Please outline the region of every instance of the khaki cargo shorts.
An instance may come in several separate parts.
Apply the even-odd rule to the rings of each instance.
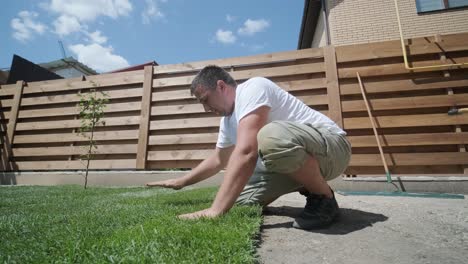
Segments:
[[[274,121],[264,126],[257,134],[259,157],[267,170],[263,171],[256,170],[249,180],[246,186],[237,200],[237,204],[255,204],[266,205],[283,195],[294,191],[303,186],[296,182],[287,175],[294,172],[300,168],[304,163],[308,154],[316,158],[320,166],[320,171],[325,180],[329,181],[337,177],[343,173],[348,166],[351,155],[351,145],[344,135],[337,133],[336,128],[325,126],[317,126],[286,121]]]

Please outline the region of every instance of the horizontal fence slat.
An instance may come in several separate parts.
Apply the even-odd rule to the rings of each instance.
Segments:
[[[438,174],[437,177],[445,177],[448,173],[451,177],[455,174],[463,174],[463,171],[460,165],[421,165],[417,166],[413,165],[414,166],[394,166],[390,167],[391,173],[394,174],[414,174],[418,175],[427,174]],[[365,177],[368,175],[374,177],[378,175],[386,174],[382,166],[351,166],[346,169],[345,174],[352,175],[359,175],[359,177]]]
[[[151,109],[152,116],[170,115],[177,114],[182,114],[201,113],[205,113],[204,107],[200,104],[186,104],[184,105],[180,105],[158,106],[153,106]]]
[[[67,120],[65,121],[54,121],[34,122],[30,122],[18,123],[16,127],[18,131],[39,130],[51,129],[72,128],[80,128],[80,120]],[[101,119],[105,122],[105,125],[98,125],[97,127],[123,126],[130,125],[139,125],[139,116],[134,116],[132,117],[106,118]]]
[[[196,98],[190,94],[190,91],[188,87],[186,89],[171,91],[157,92],[153,92],[152,95],[152,102],[163,102],[177,100],[186,100],[190,99],[193,100]]]
[[[380,76],[402,74],[410,72],[410,70],[406,69],[403,62],[399,63],[394,63],[381,65],[363,66],[340,68],[338,68],[338,74],[339,78],[355,78],[357,71],[363,77],[376,76]],[[426,60],[424,61],[418,61],[410,63],[410,67],[420,67],[436,65],[442,65],[443,63],[439,60]],[[468,63],[468,57],[459,57],[450,59],[451,63]],[[426,69],[415,69],[414,71],[420,72],[441,71],[445,68],[428,68]],[[455,66],[451,69],[464,69],[468,68],[465,64],[464,66]]]
[[[16,84],[4,84],[4,85],[0,85],[0,96],[13,95],[14,95],[15,91]]]
[[[379,135],[382,146],[407,146],[430,145],[445,145],[464,144],[468,144],[468,132],[462,132],[458,133],[425,133],[415,134],[383,135]],[[368,136],[348,136],[348,139],[353,147],[377,147],[376,139],[374,135],[370,135]]]
[[[220,117],[208,117],[204,118],[200,118],[182,119],[166,120],[150,121],[150,130],[157,130],[174,129],[197,128],[215,127],[219,127]]]
[[[194,144],[198,144],[215,143],[217,142],[218,134],[216,133],[203,133],[199,134],[189,134],[167,135],[155,135],[149,137],[149,146],[171,145]]]
[[[263,63],[268,63],[286,61],[308,58],[319,58],[323,57],[323,50],[319,48],[313,49],[306,49],[295,51],[290,51],[273,53],[242,57],[221,59],[202,61],[184,63],[180,64],[160,65],[154,67],[154,74],[170,73],[174,73],[190,71],[197,71],[208,65],[217,65],[221,67],[230,67],[250,65],[254,64],[257,65]]]
[[[389,166],[393,166],[398,165],[402,166],[419,165],[459,165],[468,164],[468,152],[440,152],[438,153],[393,153],[391,154],[385,153],[385,159]],[[350,166],[375,166],[383,163],[380,154],[353,154],[351,157]]]
[[[70,161],[19,161],[13,163],[19,170],[83,170],[86,168],[83,161],[77,160],[72,160]],[[135,159],[120,159],[116,160],[91,160],[89,169],[135,169],[135,165],[136,163]]]
[[[324,105],[328,105],[328,96],[326,95],[298,95],[300,96],[295,96],[307,105],[310,106]]]
[[[289,66],[276,67],[260,69],[250,70],[244,71],[232,72],[231,75],[236,79],[246,79],[258,76],[262,76],[267,78],[283,76],[303,74],[312,73],[325,72],[325,67],[323,61],[318,63],[312,63],[304,64]]]
[[[382,80],[382,79],[375,81],[374,80],[370,81],[363,79],[365,89],[368,94],[393,92],[426,90],[446,88],[463,88],[468,87],[468,77],[465,72],[464,77],[466,79],[458,80],[453,80],[450,78],[438,77],[427,80],[421,79],[422,80],[415,79],[411,79],[411,76],[404,80]],[[355,83],[340,83],[341,95],[352,95],[361,94],[357,78]]]
[[[76,142],[85,142],[89,139],[79,134],[66,134],[56,134],[34,135],[16,135],[14,139],[14,144],[42,143],[53,143]],[[93,138],[97,141],[112,140],[133,140],[138,138],[138,130],[130,130],[126,131],[124,130],[122,131],[114,131],[98,132],[94,132]]]
[[[379,59],[403,56],[400,40],[391,41],[356,45],[342,46],[336,47],[337,59],[337,63],[356,61],[375,59]],[[448,52],[461,51],[468,50],[468,42],[465,42],[468,38],[468,34],[464,33],[459,36],[444,36],[443,41],[436,43],[431,43],[427,41],[420,41],[416,40],[414,44],[407,45],[407,52],[409,56],[414,55],[429,54],[433,53]],[[465,41],[461,41],[463,37],[464,36]]]
[[[302,80],[284,81],[280,81],[274,82],[279,86],[285,90],[291,92],[291,91],[308,90],[308,91],[316,89],[322,89],[326,88],[326,79],[324,78],[316,78],[312,79]]]
[[[413,127],[426,126],[430,127],[432,126],[455,125],[461,125],[468,124],[468,115],[459,115],[437,114],[426,114],[424,115],[412,115],[390,116],[380,116],[374,117],[376,121],[377,128]],[[356,129],[371,128],[371,124],[368,117],[358,117],[354,118],[344,118],[344,129]]]
[[[0,107],[11,107],[13,104],[13,99],[5,99],[7,100],[2,100],[0,101],[1,103]]]
[[[288,66],[271,67],[271,68],[256,69],[233,72],[229,72],[235,80],[244,80],[252,77],[261,76],[268,78],[274,77],[303,74],[312,73],[324,72],[324,65],[323,61],[318,63],[312,63],[296,65]],[[153,87],[177,86],[186,85],[190,85],[196,75],[191,76],[177,77],[169,78],[165,78],[155,79],[153,82]]]
[[[197,166],[200,162],[199,160],[177,160],[173,161],[147,161],[147,168],[150,169],[157,169],[176,168],[193,168]]]
[[[69,146],[65,147],[48,147],[26,148],[14,148],[13,151],[15,157],[29,157],[52,156],[61,156],[78,155],[82,155],[87,153],[89,148],[88,146]],[[93,148],[93,154],[137,154],[136,145],[121,144],[119,145],[96,145],[96,148]]]
[[[160,161],[181,160],[203,160],[209,157],[213,152],[213,150],[175,150],[173,151],[149,151],[148,154],[148,160],[151,161]]]
[[[62,107],[59,112],[55,109],[28,110],[21,110],[19,117],[22,118],[45,117],[69,116],[72,115],[79,115],[79,107]],[[104,109],[104,113],[115,113],[131,111],[140,111],[141,107],[141,102],[132,102],[130,103],[123,103],[107,104]]]
[[[67,103],[77,103],[81,100],[78,94],[66,94],[68,95],[45,96],[29,98],[24,98],[22,101],[22,106],[31,106],[52,104]],[[120,90],[105,92],[109,96],[104,96],[97,92],[97,98],[106,98],[110,100],[113,99],[124,99],[142,97],[142,88],[134,88],[136,89]]]
[[[442,107],[444,106],[451,107],[455,105],[468,105],[468,94],[456,94],[452,95],[440,95],[430,96],[410,97],[398,98],[376,99],[368,99],[372,110],[381,110],[404,109],[426,108],[431,107]],[[363,111],[367,111],[363,100],[354,100],[352,101],[342,101],[342,108],[344,112]]]
[[[105,87],[114,86],[133,85],[143,83],[143,70],[137,70],[139,71],[124,72],[122,73],[106,74],[91,76],[86,76],[86,80],[82,82],[81,78],[74,78],[70,79],[58,80],[35,82],[30,82],[25,90],[25,94],[41,93],[63,91],[71,91],[85,89],[94,89],[99,90]]]

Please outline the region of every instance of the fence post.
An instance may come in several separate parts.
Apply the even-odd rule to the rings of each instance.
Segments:
[[[153,73],[153,66],[145,66],[144,71],[143,92],[141,104],[141,110],[140,119],[139,134],[137,151],[136,166],[137,169],[146,169],[146,165],[148,148],[148,144],[150,125],[151,109],[152,95]]]
[[[0,123],[0,129],[1,133],[0,138],[0,142],[1,146],[0,151],[0,171],[4,172],[5,171],[7,170],[9,161],[8,159],[7,152],[7,146],[6,148],[8,136],[7,135],[7,130],[8,123],[2,123],[4,122]],[[4,111],[0,112],[0,119],[5,120],[6,120],[6,117]],[[3,173],[0,178],[0,184],[3,184]],[[0,99],[0,107],[4,107],[3,106]]]
[[[2,153],[2,170],[7,171],[11,171],[17,168],[12,161],[13,157],[13,153],[12,148],[17,121],[19,113],[24,86],[25,85],[23,81],[17,81],[16,85],[15,92],[8,122],[5,136],[4,141]]]
[[[335,48],[332,44],[324,47],[324,57],[326,80],[327,90],[328,106],[329,110],[328,114],[330,118],[334,121],[342,128],[343,128],[342,112],[341,103],[339,82],[337,69],[337,65]]]
[[[439,54],[440,59],[443,64],[445,64],[449,63],[446,56],[445,52],[442,50]],[[443,41],[441,35],[437,33],[434,37],[434,41],[435,43],[439,43]],[[461,144],[457,147],[459,148],[459,152],[467,152],[467,148],[462,144]],[[459,133],[463,132],[461,126],[459,125],[455,125],[455,133]],[[444,69],[443,74],[445,78],[450,78],[451,76],[449,70],[445,70]],[[462,165],[463,173],[463,174],[468,175],[468,165]],[[454,94],[453,89],[451,88],[447,88],[447,94],[451,96],[455,95]],[[452,108],[457,108],[457,105],[453,105]]]

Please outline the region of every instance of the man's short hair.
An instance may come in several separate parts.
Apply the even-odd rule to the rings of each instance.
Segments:
[[[222,68],[218,66],[214,65],[210,65],[203,68],[196,76],[192,82],[190,89],[192,96],[197,88],[197,87],[201,86],[206,89],[211,90],[215,90],[217,86],[217,81],[220,80],[224,81],[226,84],[230,85],[235,88],[238,86],[236,82],[229,73]]]

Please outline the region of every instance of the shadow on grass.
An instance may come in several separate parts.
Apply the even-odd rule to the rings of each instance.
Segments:
[[[340,210],[340,216],[338,220],[329,227],[324,229],[319,229],[308,231],[310,232],[335,235],[343,235],[369,227],[371,227],[374,223],[387,221],[388,217],[384,215],[372,213],[354,209],[342,208]],[[280,216],[295,217],[299,215],[303,208],[286,206],[282,206],[280,207],[269,207],[264,211],[264,215]],[[264,224],[261,229],[284,228],[292,228],[292,221],[287,221],[287,222],[272,224]]]

